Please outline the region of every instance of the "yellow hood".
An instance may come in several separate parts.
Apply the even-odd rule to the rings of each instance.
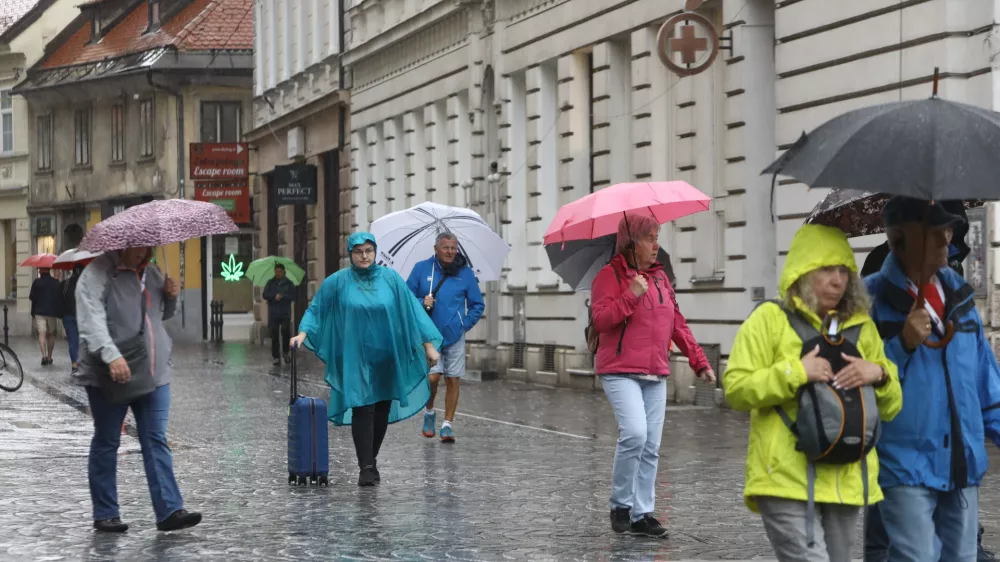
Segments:
[[[837,228],[825,226],[806,224],[799,229],[793,238],[780,279],[779,290],[783,299],[786,295],[788,289],[802,276],[816,269],[833,266],[845,266],[854,272],[858,271],[854,253],[850,246],[844,233]]]

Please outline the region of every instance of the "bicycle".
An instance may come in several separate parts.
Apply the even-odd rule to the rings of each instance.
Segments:
[[[15,392],[22,386],[24,377],[24,371],[14,351],[4,344],[0,343],[0,389],[9,392]]]

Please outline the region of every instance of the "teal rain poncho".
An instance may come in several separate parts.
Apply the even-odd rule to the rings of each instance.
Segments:
[[[393,269],[375,264],[366,269],[357,268],[352,263],[351,267],[336,272],[325,280],[307,310],[300,324],[300,331],[306,334],[305,346],[316,354],[326,365],[325,379],[331,388],[327,415],[334,425],[351,425],[352,408],[392,400],[389,424],[410,418],[424,408],[430,396],[424,342],[432,342],[436,349],[441,347],[442,336],[410,291],[401,276]],[[374,236],[367,232],[357,232],[348,237],[348,253],[357,245],[369,242],[376,244]]]

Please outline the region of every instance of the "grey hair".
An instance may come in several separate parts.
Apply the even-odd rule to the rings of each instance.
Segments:
[[[435,246],[437,246],[444,240],[453,240],[457,242],[457,236],[449,231],[444,231],[439,233],[436,237],[435,242]]]
[[[858,314],[868,314],[870,309],[870,301],[866,287],[857,272],[849,271],[847,286],[844,293],[836,308],[837,312],[846,318]],[[807,273],[799,278],[788,290],[785,297],[786,306],[794,311],[795,305],[795,297],[799,298],[810,310],[817,311],[819,304],[818,299],[812,289],[812,278],[815,270]]]

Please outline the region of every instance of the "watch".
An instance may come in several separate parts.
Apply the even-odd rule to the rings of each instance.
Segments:
[[[882,375],[880,379],[873,385],[876,388],[880,388],[886,384],[889,380],[889,376],[885,368],[881,367]]]

